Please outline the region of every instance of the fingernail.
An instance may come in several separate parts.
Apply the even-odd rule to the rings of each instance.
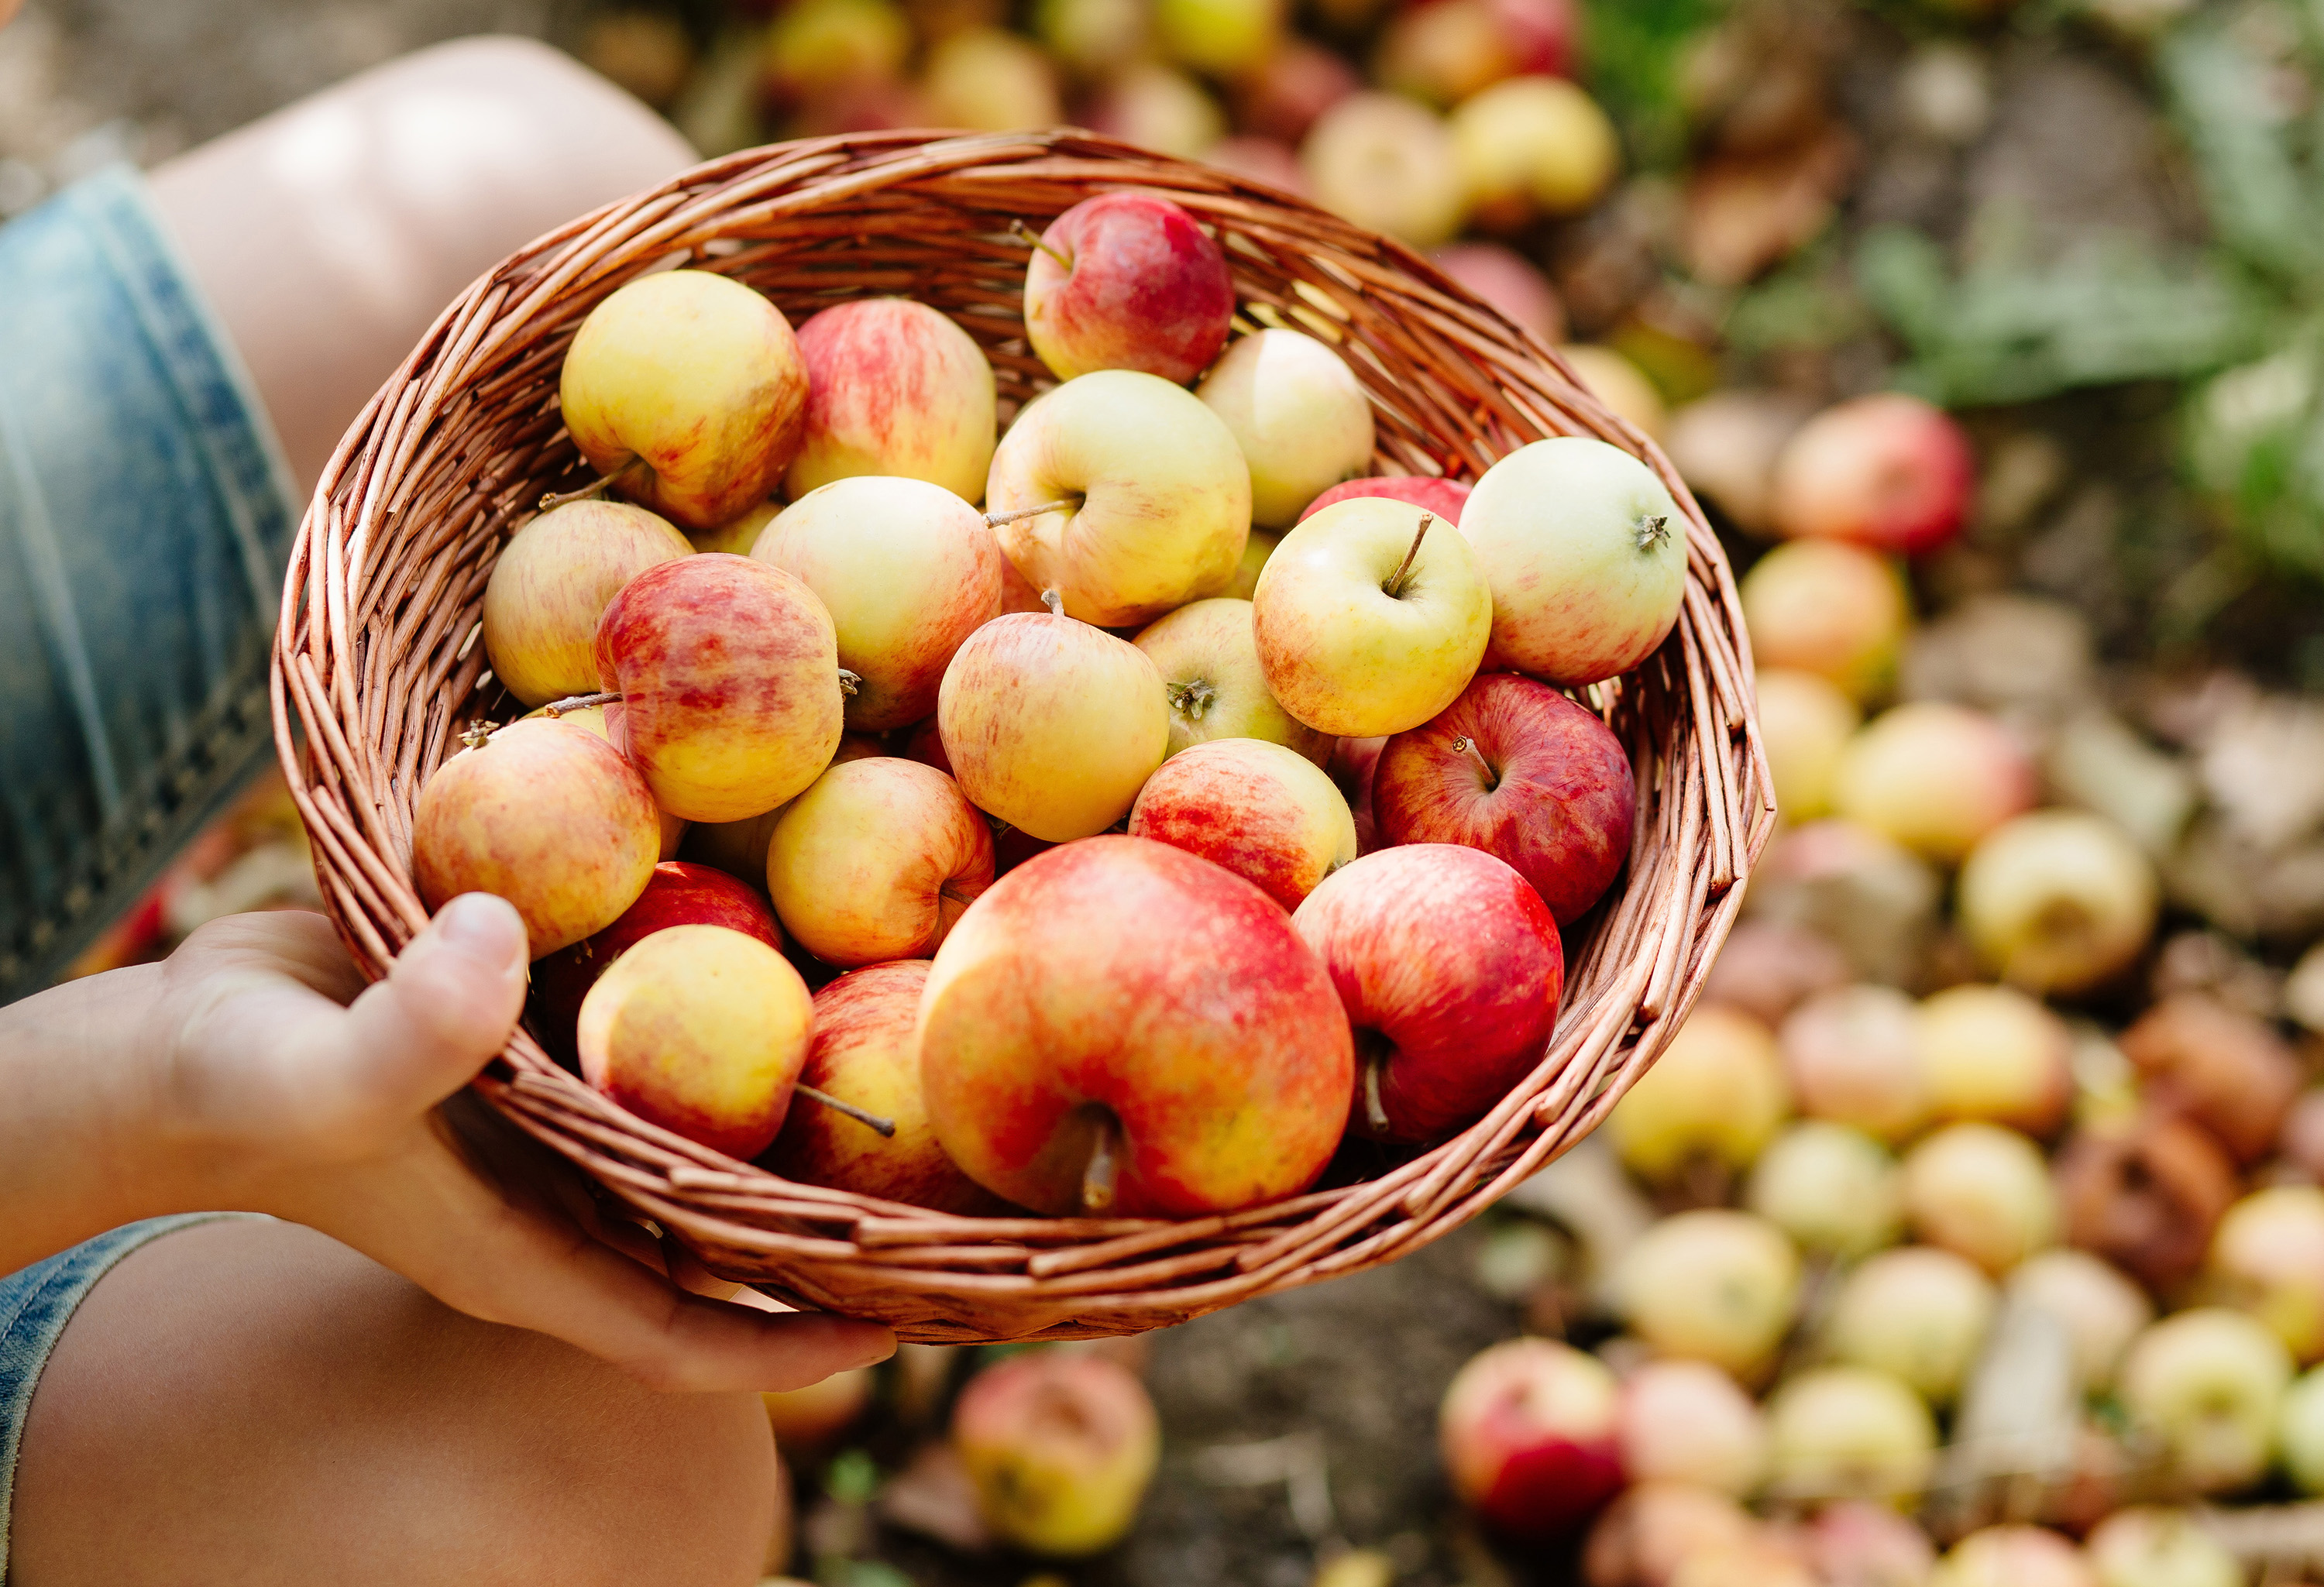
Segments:
[[[496,896],[484,893],[466,893],[455,898],[438,913],[434,923],[439,940],[477,958],[498,963],[521,962],[526,942],[523,922],[513,907]]]

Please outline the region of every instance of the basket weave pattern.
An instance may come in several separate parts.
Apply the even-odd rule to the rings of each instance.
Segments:
[[[1666,479],[1687,517],[1690,573],[1676,632],[1641,669],[1583,693],[1630,749],[1639,792],[1633,856],[1575,947],[1556,1033],[1537,1068],[1481,1121],[1375,1179],[1195,1222],[964,1218],[783,1180],[632,1118],[562,1070],[521,1030],[477,1087],[508,1117],[698,1253],[709,1268],[798,1305],[884,1319],[906,1339],[941,1342],[1131,1333],[1392,1259],[1462,1224],[1593,1128],[1670,1038],[1737,914],[1745,877],[1773,825],[1771,787],[1751,712],[1750,660],[1729,568],[1699,511],[1659,452],[1583,392],[1552,351],[1451,284],[1410,252],[1260,185],[1078,132],[954,137],[905,133],[821,139],[731,155],[571,224],[503,263],[449,308],[350,431],[320,481],[292,553],[272,677],[276,735],[330,909],[364,972],[375,978],[428,917],[412,884],[410,831],[416,793],[471,721],[521,713],[487,677],[478,626],[483,591],[499,549],[544,492],[580,476],[555,400],[568,340],[593,305],[629,279],[675,262],[730,273],[769,294],[795,325],[828,303],[870,295],[908,295],[950,314],[976,337],[996,370],[1004,417],[1049,377],[1021,339],[1025,245],[1009,236],[1012,219],[1036,227],[1096,191],[1130,187],[1167,195],[1218,229],[1247,321],[1303,328],[1337,344],[1375,401],[1379,471],[1476,477],[1498,457],[1544,435],[1593,434],[1642,456]]]

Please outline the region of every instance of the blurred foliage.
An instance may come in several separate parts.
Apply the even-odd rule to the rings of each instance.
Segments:
[[[1586,82],[1623,131],[1631,158],[1640,170],[1674,171],[1685,161],[1688,129],[1683,82],[1690,45],[1698,34],[1727,12],[1726,0],[1583,0],[1582,62]]]

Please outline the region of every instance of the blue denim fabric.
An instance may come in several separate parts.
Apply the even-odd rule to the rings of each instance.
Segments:
[[[31,1402],[41,1371],[74,1311],[96,1283],[123,1258],[156,1237],[192,1225],[242,1214],[195,1213],[158,1218],[126,1225],[12,1274],[0,1277],[0,1584],[6,1581],[14,1477]]]
[[[180,845],[243,787],[272,752],[266,666],[296,515],[290,475],[246,373],[190,281],[134,171],[101,172],[0,229],[0,1002],[42,988],[148,887]]]

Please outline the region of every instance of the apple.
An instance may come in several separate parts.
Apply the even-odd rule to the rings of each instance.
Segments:
[[[1989,715],[1950,702],[1922,701],[1895,706],[1869,722],[1847,745],[1833,777],[1832,798],[1837,813],[1883,832],[1933,862],[1957,864],[1985,835],[2035,806],[2039,792],[2035,768],[2014,737]]]
[[[1877,697],[1891,684],[1912,615],[1907,592],[1895,565],[1873,553],[1840,541],[1797,541],[1775,547],[1755,563],[1740,582],[1739,597],[1754,652],[1760,666],[1791,668],[1825,677],[1859,703]]]
[[[1166,52],[1184,66],[1222,78],[1237,78],[1260,68],[1277,50],[1286,24],[1283,0],[1157,0],[1153,12],[1155,35]]]
[[[1077,74],[1096,78],[1130,65],[1146,53],[1149,28],[1146,7],[1137,0],[1037,0],[1031,15],[1032,30],[1052,57]]]
[[[1547,685],[1515,673],[1495,672],[1476,676],[1450,706],[1425,724],[1392,735],[1378,763],[1371,799],[1384,843],[1460,843],[1494,853],[1525,875],[1563,927],[1582,918],[1619,876],[1629,855],[1636,814],[1636,788],[1628,754],[1600,716]]]
[[[810,379],[801,447],[786,474],[786,490],[794,502],[832,481],[870,474],[929,482],[971,503],[982,495],[996,438],[994,374],[982,350],[955,321],[924,304],[899,298],[876,298],[839,304],[815,314],[800,326],[797,339]]]
[[[2196,1273],[2206,1256],[2216,1225],[2236,1194],[2234,1164],[2209,1133],[2171,1115],[2149,1111],[2135,1120],[2080,1130],[2067,1141],[2057,1164],[2057,1180],[2070,1238],[2075,1244],[2112,1261],[2158,1295],[2174,1291]]]
[[[2100,816],[2055,808],[2022,815],[1988,834],[1969,854],[1959,874],[1958,906],[1960,923],[1979,959],[2003,979],[2037,994],[2070,994],[2089,990],[2127,969],[2145,951],[2159,911],[2159,889],[2152,864],[2122,829]]]
[[[414,812],[411,836],[414,881],[421,900],[432,912],[462,892],[493,892],[514,906],[526,924],[530,956],[537,958],[580,941],[610,925],[635,902],[652,875],[661,839],[653,798],[634,769],[604,740],[576,725],[539,718],[512,724],[441,764],[422,785]]]
[[[1846,957],[1830,940],[1812,929],[1774,919],[1748,918],[1737,923],[1711,967],[1702,991],[1702,1000],[1739,1009],[1772,1027],[1779,1026],[1808,998],[1847,983],[1851,973]]]
[[[2284,1471],[2303,1494],[2324,1495],[2324,1367],[2312,1368],[2297,1379],[2282,1398],[2278,1434]]]
[[[1146,1389],[1129,1369],[1102,1355],[1039,1347],[1010,1357],[971,1378],[953,1412],[952,1441],[974,1486],[984,1521],[998,1536],[1017,1546],[1042,1555],[1071,1557],[1093,1555],[1111,1546],[1128,1532],[1159,1461],[1159,1422]]]
[[[1803,1113],[1854,1127],[1893,1147],[1916,1133],[1928,1119],[1931,1106],[1928,1081],[1918,1058],[1915,1008],[1910,998],[1891,987],[1859,983],[1815,993],[1798,1006],[1779,1028],[1778,1041],[1791,1089]]]
[[[2074,1544],[2054,1532],[2030,1525],[1996,1525],[1970,1533],[1949,1550],[1929,1579],[1929,1587],[2102,1587],[2098,1578]]]
[[[1762,667],[1756,673],[1759,724],[1779,812],[1786,822],[1805,822],[1831,813],[1836,775],[1862,719],[1854,700],[1826,678],[1795,669]]]
[[[1690,1557],[1718,1555],[1750,1540],[1759,1525],[1731,1496],[1688,1482],[1646,1480],[1626,1490],[1603,1511],[1591,1531],[1583,1551],[1582,1575],[1589,1587],[1667,1587]]]
[[[779,1453],[791,1462],[826,1450],[861,1418],[873,1399],[876,1385],[874,1372],[867,1367],[837,1372],[816,1383],[790,1391],[761,1392],[761,1398]]]
[[[770,494],[798,447],[808,380],[795,337],[782,315],[763,295],[726,277],[701,270],[674,270],[641,276],[598,302],[576,333],[560,374],[560,415],[583,457],[602,474],[615,476],[614,489],[683,528],[704,531],[733,520]]]
[[[1612,1373],[1592,1356],[1550,1340],[1526,1338],[1496,1343],[1471,1359],[1453,1378],[1439,1410],[1439,1441],[1456,1495],[1495,1531],[1531,1545],[1551,1543],[1582,1527],[1624,1484],[1616,1435],[1618,1393]]]
[[[1001,442],[988,479],[986,498],[1004,553],[1036,590],[1059,594],[1066,614],[1103,626],[1139,624],[1225,587],[1240,563],[1251,518],[1250,474],[1234,435],[1216,413],[1192,394],[1153,374],[1109,368],[1070,380],[1027,405]]]
[[[1499,243],[1462,241],[1432,250],[1428,260],[1447,277],[1545,346],[1554,346],[1565,340],[1568,328],[1563,301],[1539,269],[1515,251]]]
[[[1184,208],[1164,198],[1137,192],[1111,192],[1084,200],[1063,212],[1047,229],[1029,257],[1022,306],[1027,335],[1037,355],[1064,382],[1103,369],[1138,371],[1182,386],[1212,364],[1226,344],[1235,305],[1234,286],[1221,246]]]
[[[1128,814],[1139,789],[1168,753],[1170,713],[1160,674],[1144,650],[1065,614],[1011,614],[987,623],[964,641],[943,678],[936,715],[945,752],[963,791],[976,807],[1039,839],[1061,843],[1105,831]]]
[[[1903,1167],[1906,1219],[1919,1238],[1963,1256],[1994,1276],[2001,1275],[2037,1250],[2058,1242],[2061,1221],[2059,1199],[2038,1147],[2024,1134],[1989,1123],[1966,1122],[1947,1125],[1923,1139],[1905,1155]]]
[[[483,637],[494,676],[529,706],[595,691],[596,677],[591,645],[599,615],[621,586],[646,567],[692,553],[687,539],[660,517],[632,505],[592,500],[571,503],[530,519],[503,548],[486,585],[482,610]]]
[[[688,531],[686,537],[695,552],[724,552],[748,556],[766,525],[780,512],[782,503],[770,499],[758,503],[738,517],[707,530]]]
[[[1299,198],[1312,198],[1308,181],[1295,148],[1268,138],[1239,135],[1224,137],[1208,147],[1202,157],[1204,163],[1240,178],[1268,185]]]
[[[1807,417],[1797,399],[1778,392],[1729,389],[1714,392],[1674,411],[1669,417],[1664,446],[1672,462],[1696,497],[1717,508],[1737,527],[1756,537],[1770,536],[1775,465],[1783,447]]]
[[[1303,509],[1325,489],[1362,474],[1370,466],[1375,437],[1370,400],[1346,361],[1317,338],[1292,329],[1270,328],[1242,336],[1232,342],[1197,386],[1197,395],[1227,425],[1247,462],[1250,480],[1252,523],[1259,527],[1282,530],[1300,521]]]
[[[812,591],[831,617],[840,666],[858,676],[843,710],[846,726],[865,734],[882,732],[916,723],[934,711],[940,683],[954,653],[973,631],[1001,615],[1002,556],[980,514],[953,491],[914,478],[861,475],[835,480],[801,496],[772,521],[751,553],[753,559],[792,575]]]
[[[2132,1344],[2122,1366],[2117,1394],[2132,1422],[2161,1440],[2172,1476],[2190,1492],[2209,1495],[2247,1488],[2266,1472],[2281,1406],[2292,1379],[2293,1361],[2281,1341],[2262,1324],[2243,1313],[2221,1307],[2200,1307],[2165,1317],[2149,1327]]]
[[[1702,1361],[1673,1360],[1646,1361],[1622,1381],[1616,1431],[1624,1475],[1630,1482],[1671,1481],[1692,1483],[1739,1498],[1748,1496],[1766,1475],[1769,1458],[1769,1433],[1759,1408],[1726,1372]]]
[[[973,24],[936,42],[924,66],[920,84],[935,125],[979,131],[1006,131],[1052,126],[1064,120],[1055,67],[1035,43],[997,26]]]
[[[1980,1120],[2008,1126],[2042,1139],[2052,1135],[2064,1123],[2073,1098],[2072,1036],[2063,1021],[2037,1001],[2010,987],[1970,984],[1938,991],[1914,1010],[1914,1046],[1934,1116],[1940,1120]]]
[[[1848,1275],[1825,1324],[1825,1343],[1835,1360],[1891,1373],[1936,1406],[1949,1406],[1961,1391],[1993,1322],[1997,1306],[1996,1287],[1974,1264],[1947,1250],[1924,1245],[1886,1250],[1868,1258]]]
[[[1565,78],[1547,75],[1529,75],[1503,79],[1462,100],[1449,118],[1465,196],[1476,221],[1491,231],[1517,231],[1538,217],[1561,217],[1588,210],[1608,190],[1620,171],[1620,146],[1612,122],[1583,89]],[[1440,7],[1462,0],[1437,0]]]
[[[1964,432],[1944,411],[1916,397],[1892,392],[1855,399],[1825,410],[1803,424],[1785,444],[1776,461],[1772,489],[1772,518],[1786,538],[1834,538],[1898,555],[1923,555],[1950,541],[1965,522],[1976,489],[1976,458]]]
[[[1808,1558],[1828,1587],[1924,1587],[1936,1564],[1935,1550],[1919,1526],[1886,1506],[1862,1500],[1845,1500],[1821,1508],[1807,1528]]]
[[[1657,387],[1634,362],[1610,346],[1570,342],[1556,348],[1580,384],[1609,412],[1659,445],[1663,438],[1668,418],[1667,408]]]
[[[1349,804],[1357,831],[1359,854],[1370,853],[1380,846],[1370,796],[1379,759],[1387,741],[1384,737],[1350,737],[1337,739],[1325,768]]]
[[[1182,71],[1151,61],[1135,64],[1114,75],[1086,109],[1084,118],[1091,129],[1155,152],[1186,159],[1201,159],[1226,131],[1225,115],[1206,89]]]
[[[1244,74],[1232,85],[1236,125],[1247,132],[1281,145],[1296,143],[1323,112],[1363,86],[1361,77],[1339,52],[1290,34],[1251,72]]]
[[[1435,113],[1401,95],[1366,90],[1346,96],[1320,115],[1301,143],[1299,159],[1317,204],[1367,230],[1383,233],[1416,249],[1428,249],[1447,241],[1459,230],[1465,215],[1461,163],[1450,129]]]
[[[1935,1466],[1937,1431],[1928,1407],[1908,1385],[1889,1373],[1861,1366],[1838,1365],[1813,1369],[1792,1377],[1778,1389],[1766,1406],[1774,1455],[1770,1491],[1779,1497],[1900,1500],[1921,1490]]]
[[[731,1157],[746,1160],[764,1150],[781,1125],[811,1039],[813,1010],[806,984],[780,953],[758,937],[715,924],[670,926],[640,939],[604,971],[584,998],[576,1032],[582,1076],[593,1087],[639,1118]]]
[[[2154,1308],[2144,1293],[2117,1269],[2098,1256],[2080,1250],[2059,1249],[2036,1253],[2009,1274],[2002,1292],[2006,1305],[2045,1314],[2061,1324],[2070,1346],[2077,1386],[2083,1394],[2096,1394],[2112,1386],[2118,1364],[2133,1339],[2153,1320]]]
[[[1706,1161],[1727,1173],[1748,1169],[1775,1136],[1789,1111],[1789,1100],[1775,1041],[1762,1023],[1738,1010],[1708,1004],[1689,1014],[1655,1064],[1641,1075],[1608,1116],[1605,1127],[1625,1166],[1651,1182],[1671,1182]]]
[[[642,937],[674,925],[716,924],[753,936],[780,953],[785,945],[779,927],[762,896],[742,881],[706,864],[666,861],[656,865],[642,893],[615,921],[592,936],[540,959],[531,969],[530,1010],[532,1027],[546,1047],[562,1061],[576,1062],[575,1031],[583,998],[611,963]]]
[[[1169,714],[1169,754],[1174,756],[1195,745],[1220,740],[1255,739],[1282,745],[1315,762],[1329,760],[1334,740],[1290,716],[1268,690],[1257,650],[1250,601],[1214,596],[1183,606],[1143,629],[1133,642],[1154,664],[1162,679]]]
[[[2141,1071],[2148,1101],[2204,1126],[2241,1163],[2257,1162],[2275,1147],[2304,1077],[2302,1062],[2268,1023],[2200,992],[2181,992],[2164,998],[2122,1034],[2120,1049]]]
[[[2313,1186],[2286,1185],[2260,1189],[2231,1206],[2215,1229],[2209,1257],[2209,1286],[2218,1299],[2249,1312],[2273,1330],[2302,1366],[2324,1359],[2324,1190]]]
[[[1705,1361],[1740,1376],[1763,1368],[1791,1325],[1799,1294],[1800,1263],[1793,1246],[1775,1226],[1747,1213],[1712,1208],[1681,1213],[1655,1223],[1621,1256],[1613,1276],[1618,1307],[1633,1331],[1663,1354]]]
[[[2286,1113],[2279,1137],[2279,1148],[2282,1157],[2292,1169],[2316,1183],[2324,1184],[2324,1088],[2310,1088],[2297,1097]],[[1360,830],[1364,817],[1359,815]]]
[[[797,1083],[893,1123],[894,1134],[884,1138],[838,1111],[820,1106],[793,1109],[761,1161],[772,1171],[791,1180],[955,1213],[974,1214],[994,1211],[993,1199],[946,1158],[929,1121],[922,1093],[919,1056],[914,1038],[918,1010],[930,964],[914,959],[872,965],[842,975],[814,994],[813,1040]]]
[[[1541,1061],[1554,1023],[1563,977],[1563,949],[1554,921],[1520,875],[1489,854],[1455,845],[1417,844],[1381,850],[1333,872],[1299,905],[1291,925],[1326,969],[1357,1036],[1349,1128],[1373,1140],[1425,1143],[1448,1135],[1482,1116]]]
[[[992,882],[993,863],[991,830],[952,779],[915,761],[877,756],[833,767],[788,806],[771,837],[767,862],[768,890],[778,916],[798,945],[827,964],[848,966],[931,955],[966,909]]]
[[[1764,1525],[1738,1543],[1686,1556],[1669,1579],[1669,1587],[1824,1587],[1802,1556],[1796,1545],[1780,1527]]]
[[[766,859],[773,831],[788,805],[736,822],[693,824],[686,826],[681,858],[714,867],[747,882],[755,890],[764,887],[767,869]],[[884,753],[879,740],[862,734],[844,734],[830,764],[834,766]]]
[[[1227,738],[1193,746],[1167,761],[1141,789],[1129,818],[1129,835],[1157,841],[1201,856],[1252,882],[1287,910],[1295,910],[1323,880],[1357,859],[1356,829],[1345,801],[1327,774],[1306,757],[1281,744],[1251,738]]]
[[[1352,1039],[1331,978],[1277,905],[1249,882],[1192,855],[1150,840],[1109,835],[1062,845],[1017,866],[963,916],[937,954],[921,1004],[918,1031],[927,1112],[945,1151],[974,1180],[1010,1202],[1054,1215],[1080,1211],[1132,1216],[1196,1217],[1252,1205],[1304,1191],[1325,1168],[1341,1138],[1354,1083]]]
[[[1921,977],[1938,937],[1942,883],[1932,867],[1894,841],[1853,823],[1831,817],[1777,830],[1752,878],[1748,910],[1754,918],[1813,932],[1840,950],[1856,974],[1895,985]]]
[[[1687,523],[1662,481],[1637,458],[1600,440],[1563,436],[1529,444],[1502,458],[1480,477],[1462,516],[1461,534],[1474,549],[1492,592],[1492,654],[1499,665],[1563,685],[1585,685],[1629,670],[1659,648],[1674,624],[1685,586]]]
[[[1901,1179],[1895,1160],[1878,1140],[1852,1127],[1822,1120],[1804,1120],[1791,1126],[1766,1146],[1753,1166],[1743,1202],[1748,1210],[1775,1225],[1804,1250],[1848,1259],[1860,1258],[1895,1242],[1901,1232],[1904,1219]]]
[[[609,715],[618,710],[618,704],[567,708],[553,719],[581,727],[611,744],[613,741]],[[692,824],[657,808],[659,835],[658,860],[674,860]],[[549,718],[546,706],[526,714],[526,720]]]
[[[2099,1587],[2244,1587],[2247,1575],[2239,1559],[2182,1511],[2139,1507],[2121,1510],[2101,1521],[2086,1539],[2085,1550]]]
[[[828,94],[835,89],[887,83],[898,77],[913,45],[909,17],[890,0],[803,0],[782,10],[765,34],[764,87],[773,97],[792,101]]]
[[[832,760],[843,731],[843,697],[835,634],[829,614],[810,588],[791,575],[744,557],[707,552],[656,565],[632,579],[606,607],[594,641],[602,688],[622,696],[617,741],[661,807],[688,821],[730,822],[758,815],[802,792]]]
[[[1373,56],[1373,77],[1384,87],[1439,106],[1454,106],[1516,70],[1513,53],[1487,0],[1432,0],[1426,4],[1403,5],[1382,32]]]
[[[1385,498],[1357,498],[1330,507],[1286,533],[1261,574],[1253,598],[1253,637],[1268,689],[1294,718],[1322,733],[1357,737],[1390,734],[1418,726],[1450,706],[1474,676],[1492,623],[1492,596],[1467,541],[1451,526],[1437,527],[1432,514]]]
[[[1466,484],[1436,476],[1367,476],[1346,480],[1320,493],[1299,512],[1301,522],[1327,507],[1353,497],[1383,497],[1429,511],[1443,521],[1457,526],[1472,487]]]

